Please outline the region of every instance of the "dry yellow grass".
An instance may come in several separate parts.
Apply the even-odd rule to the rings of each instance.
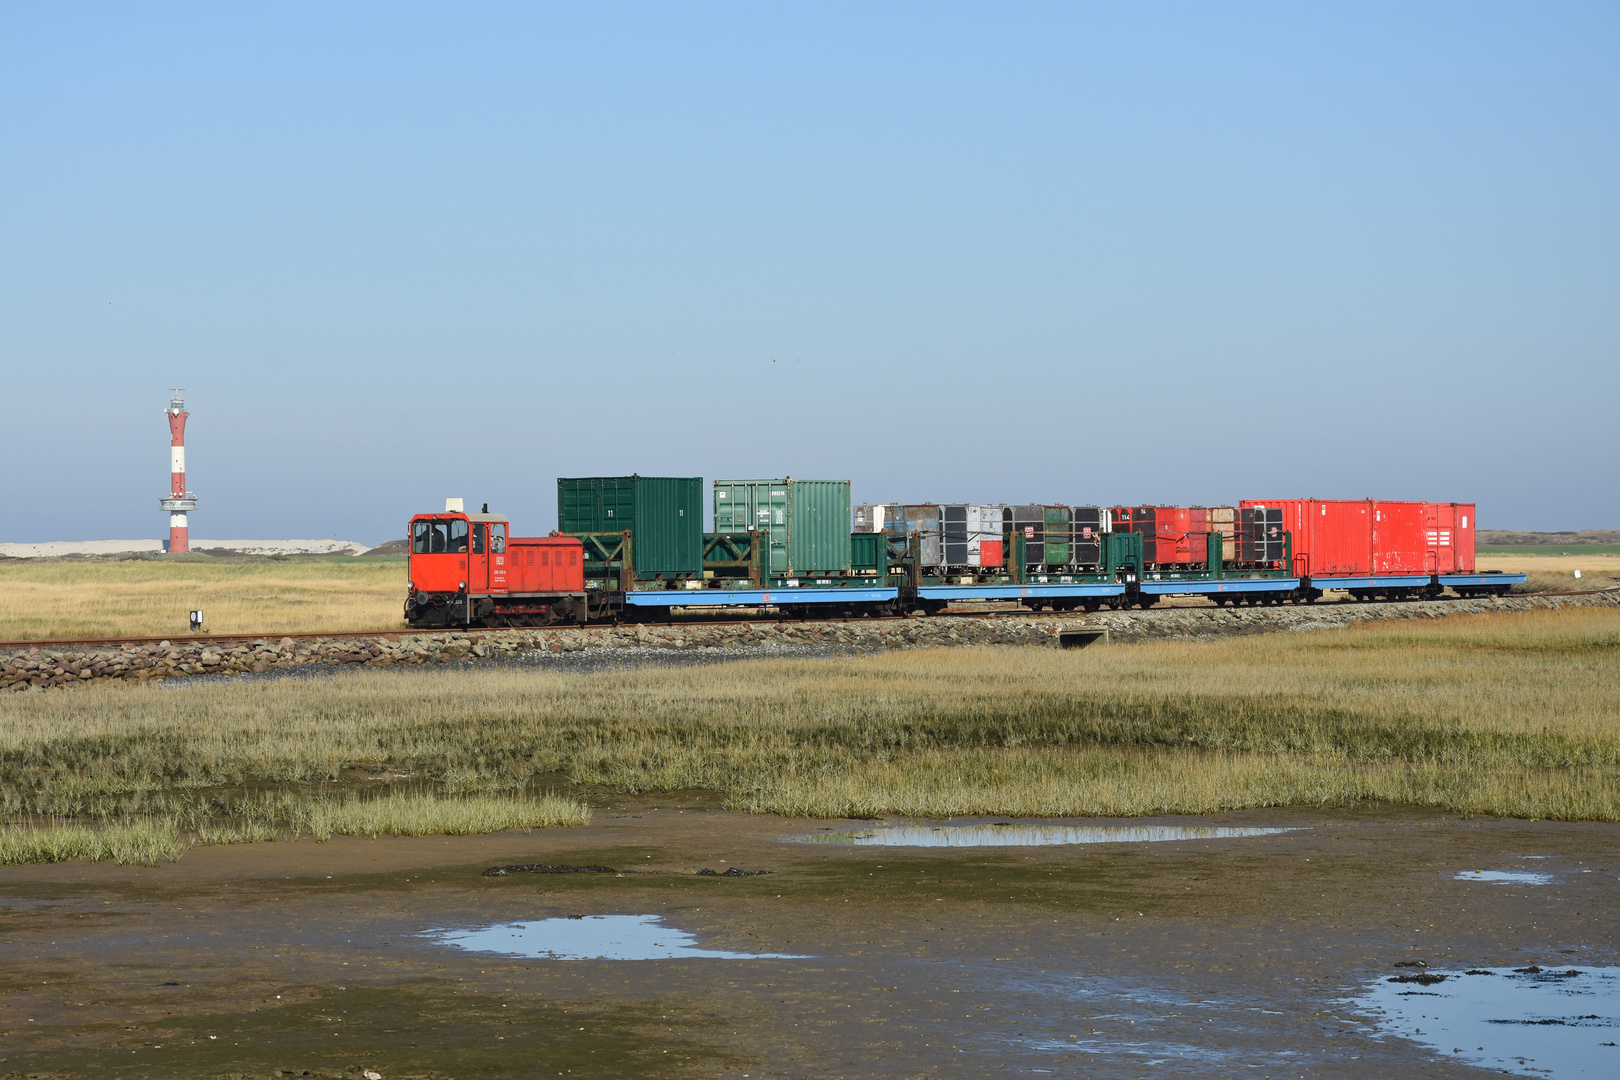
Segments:
[[[0,801],[9,814],[77,813],[109,817],[177,812],[202,800],[232,813],[230,791],[328,783],[356,766],[379,767],[410,784],[431,781],[444,791],[516,791],[567,780],[625,791],[708,789],[738,808],[797,814],[904,813],[1133,814],[1378,800],[1472,812],[1575,819],[1620,820],[1620,610],[1582,609],[1359,625],[1343,630],[1091,649],[1078,652],[1007,648],[919,650],[832,661],[759,661],[723,666],[574,675],[536,670],[362,670],[314,681],[168,686],[101,685],[70,694],[10,695],[0,701]]]
[[[1620,554],[1580,554],[1577,549],[1575,554],[1561,555],[1514,554],[1508,555],[1482,555],[1477,557],[1477,569],[1527,574],[1527,581],[1521,591],[1588,591],[1615,585],[1620,579]],[[1581,570],[1582,579],[1574,579],[1574,570]]]
[[[322,630],[397,629],[403,625],[402,610],[408,571],[404,560],[338,558],[236,561],[198,557],[167,560],[92,561],[88,560],[7,560],[0,563],[0,587],[9,600],[0,614],[0,640],[133,636],[186,635],[190,609],[203,609],[209,632],[270,634]]]

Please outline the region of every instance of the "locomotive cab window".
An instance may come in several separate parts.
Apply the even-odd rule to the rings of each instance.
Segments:
[[[472,537],[472,552],[475,554],[483,554],[485,551],[485,526],[481,524],[473,526]]]
[[[443,553],[447,550],[448,534],[446,523],[422,521],[415,523],[413,541],[413,554]]]
[[[490,549],[492,553],[501,554],[506,550],[505,525],[500,523],[493,523],[489,525]]]
[[[468,544],[468,523],[462,519],[446,522],[419,521],[413,526],[412,550],[414,554],[466,553]]]

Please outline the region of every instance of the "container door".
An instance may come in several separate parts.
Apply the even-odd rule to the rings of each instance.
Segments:
[[[772,574],[787,574],[790,568],[789,543],[791,535],[789,490],[786,486],[766,485],[751,490],[755,503],[754,510],[758,528],[768,533],[770,567]]]
[[[619,532],[635,529],[635,480],[624,481],[612,480],[598,485],[595,490],[596,502],[595,514],[598,532]]]
[[[737,488],[730,486],[722,486],[717,484],[714,493],[714,529],[717,534],[736,533],[745,533],[752,527],[745,500],[739,500]]]
[[[1437,574],[1452,573],[1455,566],[1455,508],[1453,504],[1430,504],[1425,507],[1425,544],[1427,572]]]
[[[1476,569],[1476,543],[1473,518],[1476,508],[1474,504],[1454,504],[1455,527],[1453,532],[1455,565],[1454,572],[1461,573],[1474,573]]]

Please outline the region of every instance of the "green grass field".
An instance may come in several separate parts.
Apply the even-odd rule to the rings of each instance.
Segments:
[[[1535,544],[1533,545],[1509,545],[1479,546],[1476,550],[1476,555],[1509,556],[1524,555],[1545,556],[1620,555],[1620,545],[1614,544]]]
[[[1061,651],[1029,648],[926,649],[835,660],[763,660],[700,668],[645,668],[586,675],[506,668],[354,671],[316,680],[160,685],[99,684],[64,693],[12,694],[0,699],[0,804],[19,829],[69,817],[79,823],[173,822],[192,837],[310,834],[317,819],[405,821],[411,830],[455,832],[577,820],[582,809],[564,799],[536,817],[523,809],[557,791],[706,791],[734,810],[816,816],[879,814],[1143,815],[1262,807],[1389,803],[1459,812],[1577,820],[1620,820],[1620,610],[1584,609],[1358,625],[1342,630]],[[417,800],[387,813],[361,805],[376,799]],[[459,804],[477,798],[510,800],[471,814]]]

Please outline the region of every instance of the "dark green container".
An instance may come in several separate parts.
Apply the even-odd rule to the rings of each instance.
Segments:
[[[636,577],[701,575],[703,547],[703,480],[698,477],[628,477],[558,478],[558,529],[564,533],[603,533],[631,531]]]
[[[887,537],[880,533],[853,533],[851,537],[851,570],[856,573],[875,572],[881,574],[887,570],[886,559]]]

